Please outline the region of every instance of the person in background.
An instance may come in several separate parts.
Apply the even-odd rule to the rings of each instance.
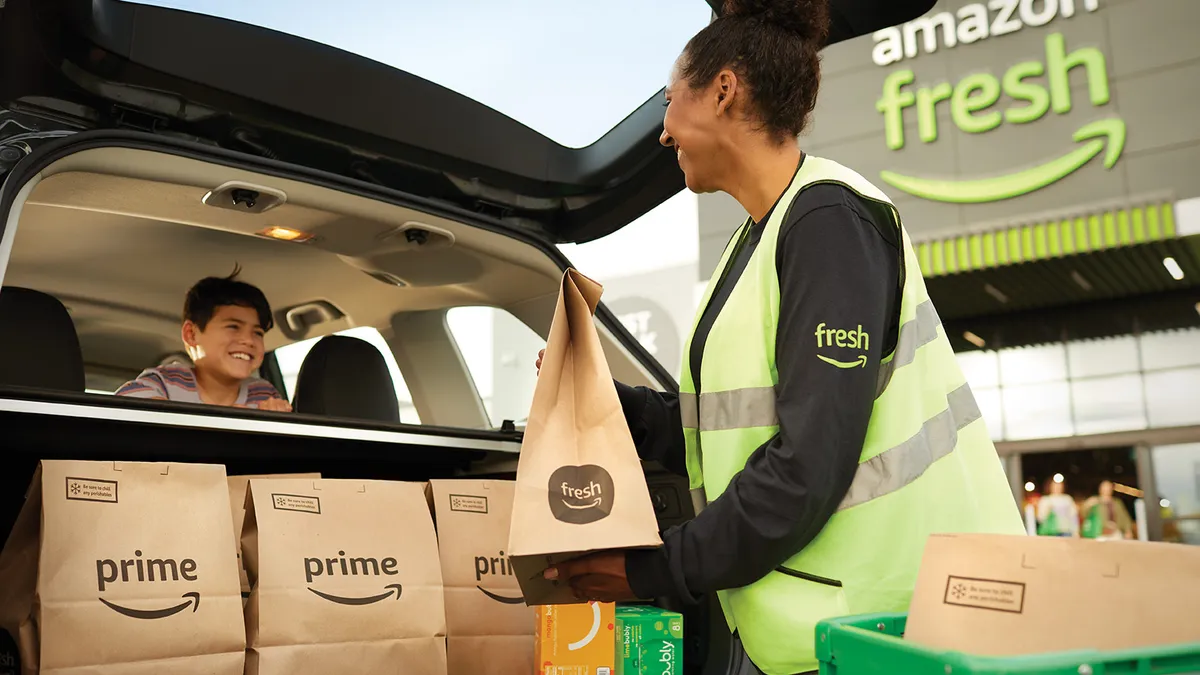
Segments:
[[[1049,480],[1048,493],[1038,501],[1037,508],[1038,534],[1045,536],[1061,536],[1078,537],[1080,523],[1079,512],[1074,498],[1065,493],[1065,483]]]
[[[1108,480],[1103,480],[1099,486],[1098,495],[1089,498],[1084,504],[1083,510],[1087,516],[1092,516],[1094,512],[1098,511],[1100,520],[1103,525],[1100,536],[1104,538],[1118,538],[1133,539],[1133,520],[1122,500],[1114,497],[1114,484]]]
[[[697,193],[726,192],[750,215],[733,234],[702,301],[682,362],[680,394],[615,384],[638,455],[684,475],[706,504],[693,519],[663,532],[664,546],[652,550],[604,551],[554,565],[543,576],[569,585],[580,600],[623,601],[654,598],[690,606],[716,595],[732,635],[736,673],[786,675],[817,670],[815,626],[834,616],[907,610],[928,536],[940,532],[1025,534],[1024,523],[984,421],[928,295],[914,250],[895,207],[883,192],[848,167],[802,152],[799,140],[817,100],[820,54],[831,24],[827,0],[726,0],[722,15],[689,40],[668,81],[662,143],[675,153],[688,188]]]
[[[181,336],[192,366],[177,364],[160,366],[143,371],[139,377],[123,385],[115,393],[119,396],[252,408],[266,411],[291,412],[291,407],[270,382],[252,375],[262,364],[265,352],[264,334],[274,326],[270,306],[263,292],[253,285],[237,280],[240,268],[227,277],[208,277],[200,280],[188,291],[184,303]]]

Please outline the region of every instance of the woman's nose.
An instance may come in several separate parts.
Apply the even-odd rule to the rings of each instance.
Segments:
[[[674,140],[664,128],[659,140],[661,145],[668,147],[672,147],[674,144]]]

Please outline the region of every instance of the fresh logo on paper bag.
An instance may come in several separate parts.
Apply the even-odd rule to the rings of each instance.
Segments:
[[[586,524],[598,521],[606,517],[611,513],[614,502],[614,483],[610,474],[602,467],[595,465],[585,465],[579,466],[570,465],[560,467],[551,474],[548,486],[548,496],[551,513],[559,521],[571,524]]]
[[[20,675],[20,669],[19,650],[15,642],[7,631],[0,630],[0,675]]]
[[[393,557],[386,557],[381,560],[371,557],[355,557],[347,558],[345,551],[338,551],[338,557],[332,558],[309,557],[304,559],[305,574],[309,591],[325,600],[339,604],[355,606],[373,604],[392,597],[399,601],[402,591],[402,584],[390,584],[383,586],[384,592],[367,596],[357,597],[338,596],[313,588],[311,584],[319,577],[394,576],[399,574],[397,569],[398,561]]]
[[[507,559],[503,551],[499,551],[499,557],[476,556],[474,561],[477,584],[477,589],[490,599],[505,604],[524,604],[524,597],[510,597],[497,594],[486,589],[482,585],[484,576],[513,576],[512,568],[507,564]]]
[[[185,581],[194,582],[198,580],[197,564],[194,559],[187,558],[180,560],[169,558],[156,559],[144,558],[141,550],[134,550],[134,558],[117,560],[111,559],[96,559],[96,574],[98,590],[102,593],[114,584],[136,583],[141,584]],[[196,592],[186,592],[181,595],[183,602],[159,609],[140,609],[127,607],[99,597],[100,602],[117,613],[130,618],[149,620],[169,617],[191,607],[193,613],[197,611],[200,603],[200,594]]]
[[[70,500],[109,503],[118,503],[118,483],[115,481],[76,477],[66,477],[66,498]]]

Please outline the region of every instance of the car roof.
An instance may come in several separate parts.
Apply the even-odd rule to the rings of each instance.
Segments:
[[[438,31],[450,45],[442,56],[400,51],[402,69],[378,60],[382,52],[354,53],[354,32],[321,34],[298,23],[297,12],[260,13],[275,4],[153,0],[170,8],[118,0],[8,0],[0,22],[0,58],[14,66],[0,87],[5,100],[66,100],[91,106],[94,126],[132,125],[156,129],[380,184],[484,212],[557,243],[591,241],[630,223],[684,187],[674,156],[658,144],[663,112],[654,80],[664,80],[670,63],[620,64],[646,78],[644,97],[635,94],[572,137],[578,148],[561,143],[570,120],[552,130],[531,128],[516,111],[490,108],[487,95],[454,89],[468,81],[437,60],[457,48],[469,49],[472,23],[462,11],[458,20],[444,10],[430,18],[400,2],[415,18],[408,31]],[[914,18],[931,7],[933,0],[831,0],[833,23],[829,43],[843,41]],[[654,51],[660,61],[674,52],[711,16],[712,7],[701,0],[670,0],[664,6],[680,15],[677,20],[630,33],[641,42],[658,35],[671,47]],[[571,18],[556,14],[535,27],[514,8],[513,39],[527,42],[562,29]],[[664,23],[618,2],[596,2],[608,11],[629,9],[628,23]],[[528,88],[531,97],[556,83],[530,84],[539,74],[513,73],[513,86]],[[350,27],[381,19],[374,13],[342,11]],[[565,49],[561,41],[545,39],[546,60]],[[182,10],[213,7],[234,19]],[[426,27],[418,22],[422,18],[450,23]],[[498,16],[494,6],[475,19]],[[502,54],[482,53],[477,59],[502,58]],[[397,40],[407,33],[397,26]]]

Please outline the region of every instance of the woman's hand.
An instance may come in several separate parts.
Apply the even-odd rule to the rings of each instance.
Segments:
[[[545,352],[545,350],[543,349],[539,351],[536,361],[536,368],[539,375],[540,375],[540,369]]]
[[[576,598],[582,601],[617,602],[637,599],[629,585],[626,575],[626,557],[624,551],[605,551],[563,562],[544,571],[543,575],[546,579],[564,581],[569,584]]]

